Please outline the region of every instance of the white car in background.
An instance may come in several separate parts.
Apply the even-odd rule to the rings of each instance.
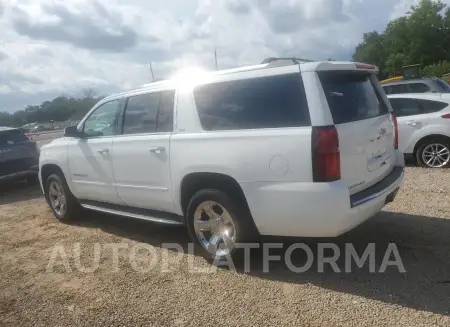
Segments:
[[[450,94],[426,93],[428,94],[403,94],[387,95],[397,117],[399,134],[399,149],[404,153],[406,157],[415,158],[420,166],[431,168],[441,168],[450,166]]]

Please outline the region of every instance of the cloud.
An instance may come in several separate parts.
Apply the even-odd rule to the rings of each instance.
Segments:
[[[297,56],[321,60],[332,59],[350,59],[356,45],[361,39],[364,32],[383,29],[395,7],[406,0],[269,0],[171,0],[159,1],[137,0],[8,0],[0,24],[2,34],[0,42],[0,82],[2,89],[0,100],[0,110],[14,111],[28,104],[35,104],[63,94],[75,95],[85,88],[93,88],[104,94],[132,88],[151,81],[148,62],[152,62],[156,77],[163,78],[169,77],[179,69],[192,65],[198,65],[208,69],[214,69],[214,50],[217,49],[219,68],[227,68],[258,63],[267,57],[280,56]]]
[[[114,52],[121,52],[131,48],[136,45],[138,38],[137,34],[131,26],[127,26],[121,23],[121,18],[118,12],[110,12],[102,5],[98,1],[93,1],[90,6],[85,7],[85,10],[77,12],[71,10],[62,4],[48,4],[42,6],[43,15],[52,17],[52,19],[42,21],[31,16],[24,10],[19,8],[15,8],[15,16],[13,25],[18,34],[39,40],[56,41],[71,43],[75,46],[92,50],[100,50]]]

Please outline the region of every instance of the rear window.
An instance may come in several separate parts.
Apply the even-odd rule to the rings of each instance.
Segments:
[[[28,139],[22,131],[17,129],[17,130],[0,131],[0,147],[3,146],[13,145],[17,143],[21,143],[27,141],[28,141]]]
[[[209,131],[216,130],[254,129],[267,128],[294,127],[311,126],[308,107],[302,79],[300,74],[292,74],[288,75],[273,76],[217,83],[199,86],[194,89],[194,95],[201,123],[204,129]]]
[[[407,93],[426,93],[430,91],[430,87],[424,83],[410,83],[405,85],[408,91]]]
[[[359,72],[350,72],[329,71],[318,73],[335,124],[339,124],[368,119],[387,114],[389,111],[381,96],[376,90],[373,83],[376,83],[376,79],[370,74]]]
[[[450,85],[446,82],[444,80],[438,79],[436,81],[439,86],[440,86],[444,93],[449,93],[450,91]]]

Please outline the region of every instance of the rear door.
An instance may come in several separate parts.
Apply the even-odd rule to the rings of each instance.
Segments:
[[[170,150],[170,138],[173,130],[174,90],[166,90],[132,96],[128,97],[124,113],[122,134],[114,139],[112,152],[115,183],[119,197],[128,206],[172,212],[174,206],[171,188],[171,181],[169,160]]]
[[[419,99],[407,98],[391,98],[390,101],[395,114],[396,114],[398,123],[399,139],[399,151],[405,152],[417,137],[413,136],[420,130],[426,126],[428,122],[428,115],[426,115],[424,109],[421,104]]]
[[[21,130],[17,129],[5,129],[0,131],[0,176],[3,176],[30,169],[32,167],[38,165],[38,153],[36,147],[36,143],[29,140]]]
[[[341,178],[349,186],[350,195],[376,184],[392,171],[396,163],[396,158],[394,150],[394,127],[387,104],[383,98],[377,79],[372,73],[365,71],[344,71],[330,70],[318,72],[318,73],[339,138],[341,165]]]

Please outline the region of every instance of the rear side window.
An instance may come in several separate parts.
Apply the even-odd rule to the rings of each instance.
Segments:
[[[443,109],[449,105],[443,102],[437,101],[419,99],[405,98],[396,98],[394,99],[390,99],[390,101],[395,113],[397,117],[416,115],[431,113],[439,111]]]
[[[368,119],[387,114],[389,111],[381,96],[374,87],[374,82],[370,74],[358,72],[327,71],[318,73],[335,124],[339,124]]]
[[[17,129],[13,129],[15,130],[1,131],[0,132],[0,147],[5,146],[7,146],[28,141],[28,139],[22,131]]]
[[[395,113],[397,117],[416,115],[423,114],[424,112],[423,108],[421,106],[419,101],[415,99],[401,98],[397,98],[395,99],[390,99],[391,104]]]
[[[308,107],[302,79],[300,74],[289,74],[291,75],[272,76],[204,85],[195,88],[194,95],[201,123],[205,130],[225,130],[294,127],[311,126]]]
[[[450,104],[444,102],[428,100],[424,100],[420,99],[419,102],[424,110],[425,113],[430,113],[437,112],[447,107]]]
[[[405,93],[405,90],[403,89],[403,85],[399,84],[400,85],[392,85],[384,86],[383,88],[386,94],[400,94]]]
[[[430,87],[424,83],[411,83],[405,85],[408,91],[408,93],[425,93],[430,91]]]
[[[139,95],[128,98],[123,121],[123,134],[137,134],[163,132],[171,132],[173,129],[173,117],[174,91],[163,91]]]

